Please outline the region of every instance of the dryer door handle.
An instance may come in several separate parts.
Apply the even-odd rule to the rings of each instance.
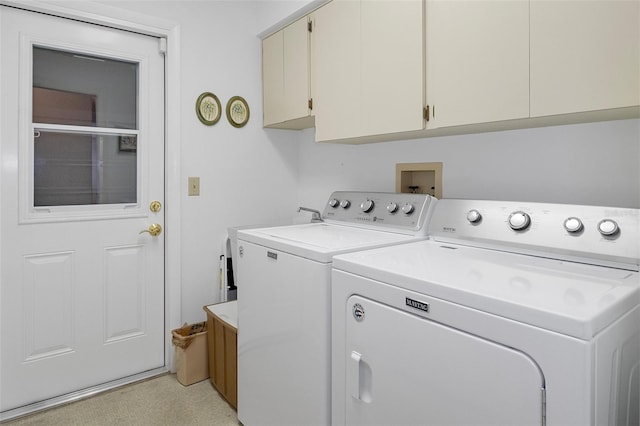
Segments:
[[[350,395],[360,401],[367,403],[372,403],[372,370],[368,363],[363,360],[361,354],[352,350],[349,361],[349,371],[347,375]]]

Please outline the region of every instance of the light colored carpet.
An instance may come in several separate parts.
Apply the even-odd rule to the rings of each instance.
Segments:
[[[190,425],[235,426],[239,425],[235,411],[218,393],[208,379],[185,387],[178,382],[175,374],[169,374],[119,388],[79,401],[4,423],[1,426],[69,425],[67,426],[112,425],[147,425],[151,426],[170,425]]]

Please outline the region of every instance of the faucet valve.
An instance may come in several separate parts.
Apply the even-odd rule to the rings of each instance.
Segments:
[[[311,222],[314,223],[319,222],[323,222],[323,220],[321,216],[321,214],[318,210],[312,209],[305,207],[299,207],[297,212],[304,211],[310,212],[312,213]]]

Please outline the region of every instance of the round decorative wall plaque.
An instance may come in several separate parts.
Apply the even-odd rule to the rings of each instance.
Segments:
[[[217,123],[221,116],[221,105],[217,96],[209,92],[203,92],[198,98],[196,102],[196,113],[199,120],[206,125],[213,125]]]
[[[245,99],[239,96],[233,96],[228,102],[226,108],[226,113],[228,120],[232,126],[239,128],[244,126],[248,122],[250,115],[249,107]]]

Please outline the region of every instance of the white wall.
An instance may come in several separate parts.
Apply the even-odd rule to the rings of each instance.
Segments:
[[[443,161],[443,198],[468,198],[599,205],[640,208],[640,119],[497,132],[350,146],[313,143],[313,131],[305,131],[300,150],[300,179],[298,189],[300,203],[312,206],[322,206],[332,190],[358,190],[395,191],[395,163]]]

